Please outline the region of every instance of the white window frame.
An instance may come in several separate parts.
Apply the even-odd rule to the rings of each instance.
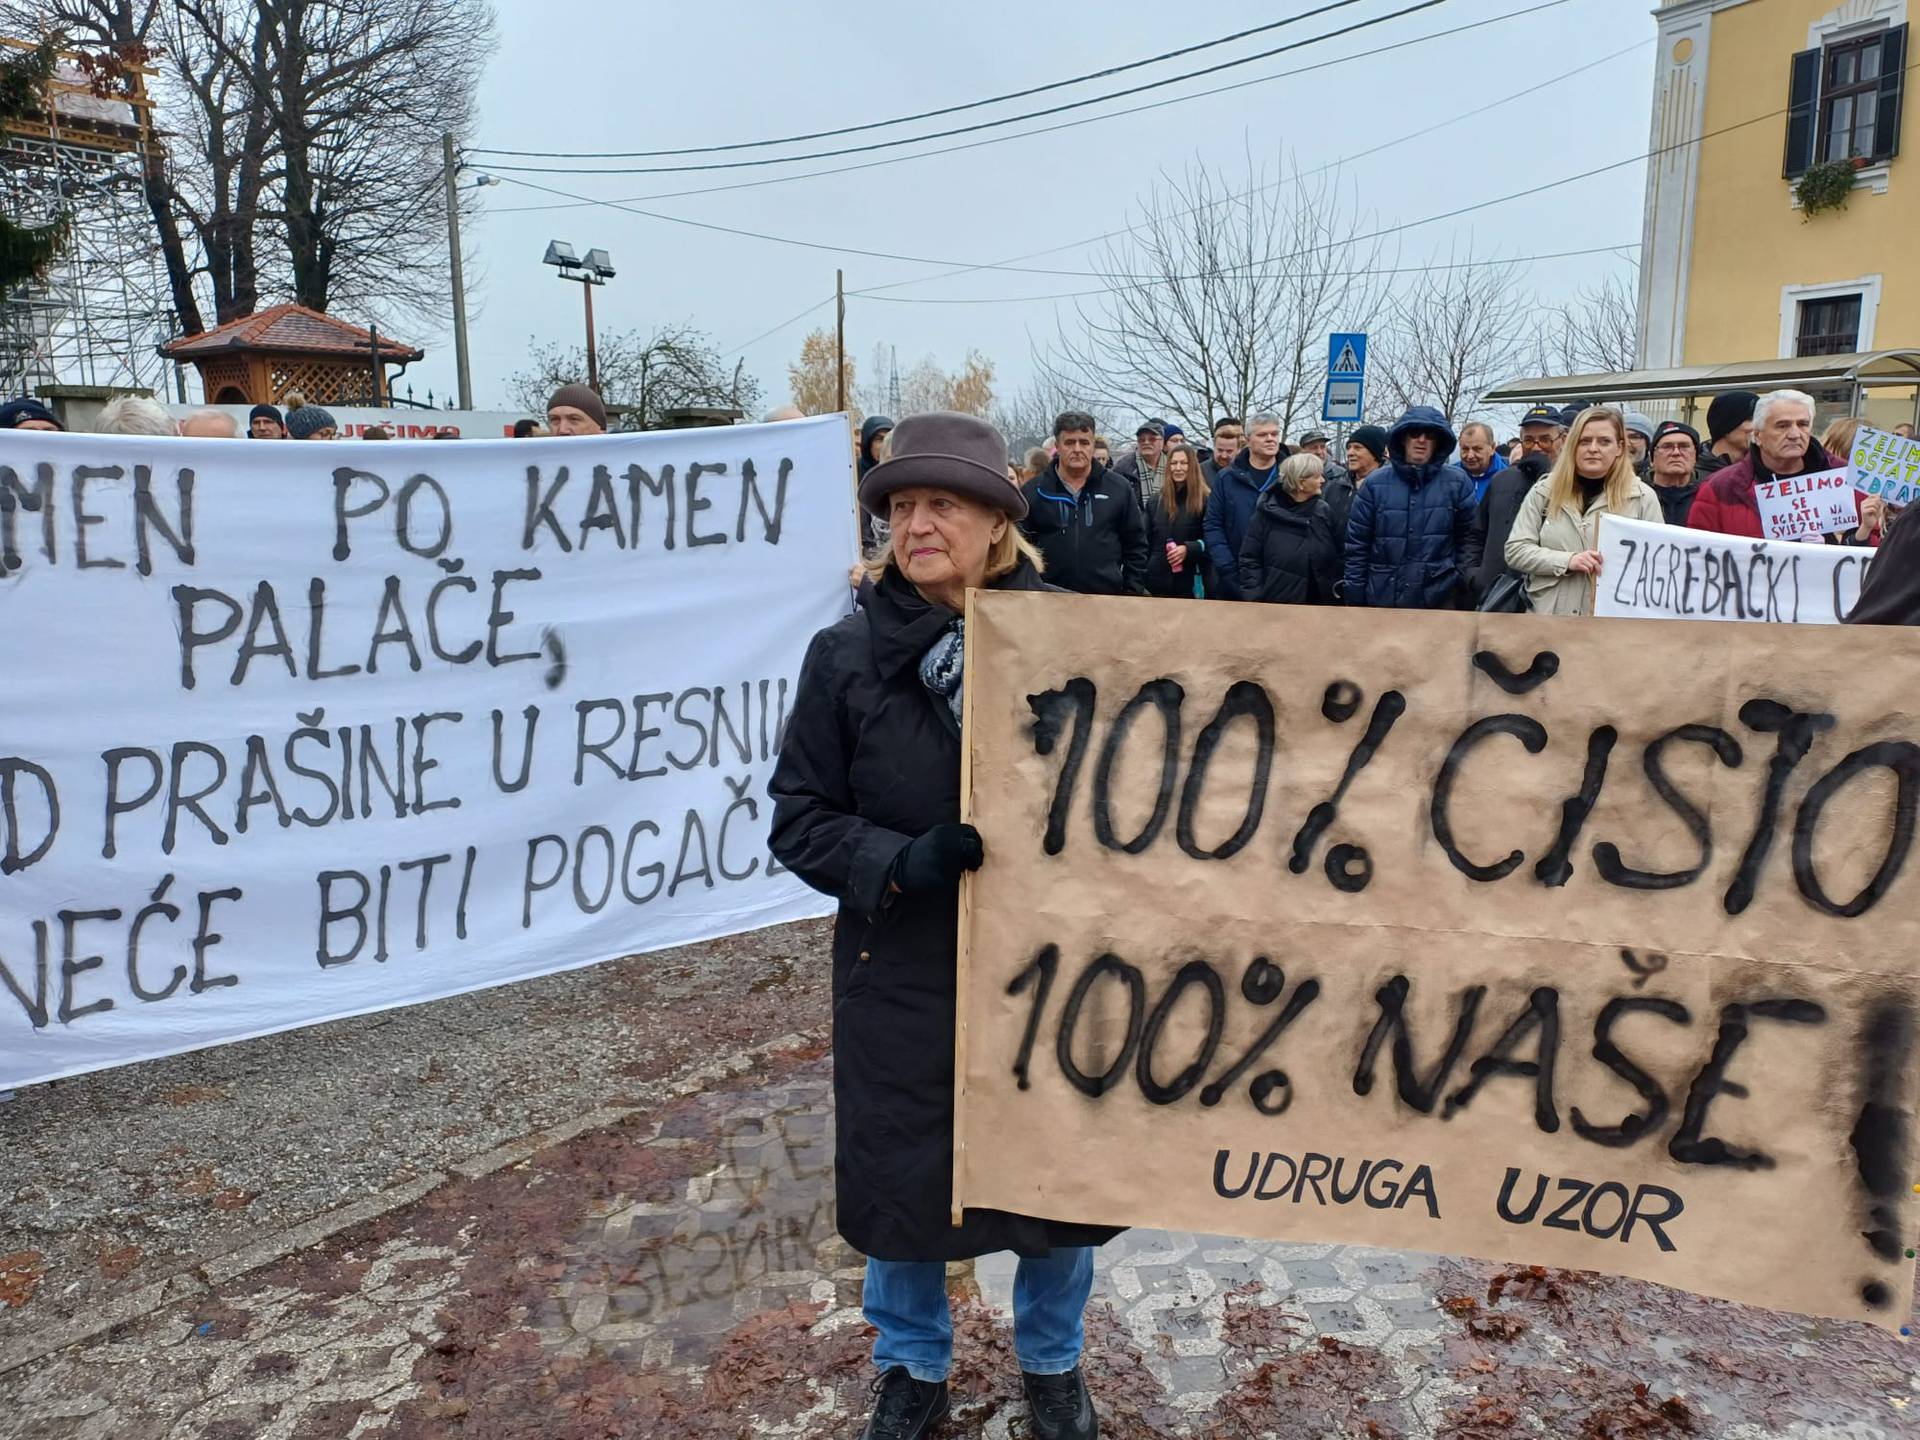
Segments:
[[[1778,359],[1794,358],[1800,307],[1803,302],[1859,294],[1861,302],[1856,351],[1865,352],[1873,350],[1878,305],[1881,297],[1883,275],[1875,274],[1855,279],[1815,284],[1783,286],[1781,290]]]

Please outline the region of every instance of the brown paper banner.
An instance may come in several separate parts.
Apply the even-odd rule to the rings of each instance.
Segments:
[[[1620,1273],[1758,1305],[1900,1325],[1910,1310],[1916,1216],[1920,866],[1912,857],[1920,782],[1920,631],[1600,621],[986,593],[975,596],[967,629],[968,817],[983,833],[988,861],[963,894],[955,1203],[1076,1221],[1377,1245]]]

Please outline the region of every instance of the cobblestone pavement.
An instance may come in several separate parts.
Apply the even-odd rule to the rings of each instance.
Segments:
[[[457,1175],[387,1213],[0,1375],[0,1435],[45,1440],[336,1440],[340,1437],[584,1440],[630,1437],[853,1436],[867,1407],[867,1333],[858,1309],[861,1264],[832,1230],[830,1064],[818,1039],[762,1045],[709,1079],[683,1077],[662,1099],[494,1168]],[[1261,1244],[1164,1232],[1131,1232],[1102,1250],[1086,1362],[1112,1437],[1524,1436],[1867,1440],[1920,1435],[1920,1350],[1872,1328],[1775,1315],[1630,1282],[1328,1245]],[[1008,1322],[1011,1261],[995,1256],[949,1271],[957,1318],[954,1436],[1023,1437]]]

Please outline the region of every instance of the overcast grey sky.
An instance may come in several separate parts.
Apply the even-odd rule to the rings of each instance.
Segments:
[[[579,291],[539,263],[550,237],[609,250],[619,275],[595,296],[601,332],[691,319],[766,381],[771,404],[786,398],[786,367],[809,329],[832,322],[830,303],[763,340],[755,338],[832,293],[836,264],[846,269],[848,290],[925,279],[888,294],[910,300],[1037,296],[1089,287],[1085,276],[992,272],[929,280],[951,265],[874,259],[736,236],[543,193],[528,184],[695,221],[838,247],[980,265],[1124,226],[1158,173],[1199,159],[1239,168],[1248,149],[1315,168],[1384,145],[1343,168],[1380,227],[1401,225],[1634,158],[1647,149],[1654,32],[1649,0],[1573,0],[1503,20],[1544,0],[1442,0],[1428,9],[1326,44],[1082,111],[929,145],[787,166],[678,175],[519,175],[481,192],[484,215],[467,228],[476,404],[502,404],[530,339],[577,344],[583,331]],[[518,150],[634,151],[721,144],[833,128],[949,105],[1145,57],[1316,8],[1325,0],[1189,0],[1174,7],[1135,0],[983,0],[940,8],[879,0],[792,0],[788,3],[497,0],[500,38],[482,89],[476,145]],[[1398,235],[1400,264],[1469,244],[1476,255],[1522,256],[1639,242],[1645,167],[1635,164]],[[1049,336],[1072,302],[894,303],[850,300],[847,348],[863,365],[877,341],[897,345],[902,369],[926,353],[951,367],[971,345],[991,357],[1006,388],[1030,376],[1032,339]],[[1413,0],[1363,0],[1329,15],[1154,68],[898,130],[736,155],[609,161],[526,160],[476,155],[474,165],[672,166],[820,149],[973,122],[1123,88],[1406,8]],[[1529,265],[1530,283],[1544,289],[1579,286],[1626,267],[1631,251]],[[918,160],[911,154],[1174,98],[1177,104]],[[420,391],[454,388],[450,341],[407,375]],[[879,160],[872,168],[698,195],[672,193]],[[1451,124],[1446,122],[1622,49],[1627,52],[1529,96]],[[1090,252],[1071,248],[1028,264],[1083,271]],[[1281,77],[1215,95],[1194,92],[1267,76]]]

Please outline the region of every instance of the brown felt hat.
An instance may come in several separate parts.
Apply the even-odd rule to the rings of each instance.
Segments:
[[[953,412],[930,412],[906,417],[891,432],[888,459],[870,468],[859,485],[859,503],[872,514],[882,515],[885,498],[898,489],[921,486],[943,489],[975,499],[1017,521],[1027,516],[1026,497],[1007,475],[1008,456],[1005,441],[995,427],[975,417]]]

